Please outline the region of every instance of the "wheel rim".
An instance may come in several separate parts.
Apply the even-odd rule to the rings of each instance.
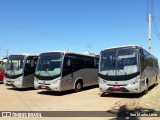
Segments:
[[[80,90],[82,86],[80,82],[77,84],[77,89]]]

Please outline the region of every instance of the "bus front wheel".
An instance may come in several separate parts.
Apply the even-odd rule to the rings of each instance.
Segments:
[[[81,91],[83,86],[82,81],[77,81],[75,85],[75,89],[73,90],[76,92],[80,92]]]

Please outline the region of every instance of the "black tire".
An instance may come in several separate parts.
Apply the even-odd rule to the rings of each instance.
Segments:
[[[148,82],[146,82],[146,86],[145,93],[146,95],[148,93],[149,85],[148,87]]]
[[[81,81],[77,81],[75,85],[74,93],[75,92],[80,92],[82,90],[83,86],[82,82]]]
[[[158,79],[156,75],[156,77],[155,86],[159,85],[158,84]]]
[[[107,94],[103,92],[104,93],[100,94],[100,97],[107,97],[108,94]]]

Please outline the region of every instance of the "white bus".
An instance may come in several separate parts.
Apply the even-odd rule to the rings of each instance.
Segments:
[[[37,55],[25,54],[13,54],[15,55],[10,55],[7,61],[5,69],[4,84],[6,85],[10,85],[17,88],[23,88],[34,87],[34,76],[36,64],[38,57]]]
[[[147,92],[149,87],[155,84],[155,85],[158,84],[158,70],[159,72],[158,60],[151,54],[142,48],[142,47],[134,45],[127,45],[129,46],[125,46],[110,48],[101,51],[100,55],[99,70],[99,87],[101,92],[108,93],[140,93],[144,91]]]
[[[35,75],[34,85],[35,89],[44,89],[52,91],[62,91],[74,89],[75,92],[81,91],[83,87],[94,85],[98,85],[98,58],[96,55],[85,53],[80,53],[65,51],[50,51],[52,52],[41,53],[39,56],[39,58],[37,64]]]

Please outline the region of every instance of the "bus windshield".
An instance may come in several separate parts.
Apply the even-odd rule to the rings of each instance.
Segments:
[[[16,76],[22,74],[23,70],[23,68],[25,56],[21,55],[11,55],[11,57],[10,55],[6,64],[6,74],[10,76]]]
[[[61,71],[62,55],[61,53],[43,53],[39,56],[39,60],[38,61],[36,70],[35,75],[39,77],[48,77],[46,78],[50,77],[54,77],[60,75]]]
[[[100,68],[99,70],[100,74],[107,75],[115,76],[122,75],[126,75],[131,74],[137,72],[138,68],[137,70],[137,53],[135,48],[120,48],[122,49],[118,48],[120,49],[114,49],[106,50],[101,53],[101,57]]]

